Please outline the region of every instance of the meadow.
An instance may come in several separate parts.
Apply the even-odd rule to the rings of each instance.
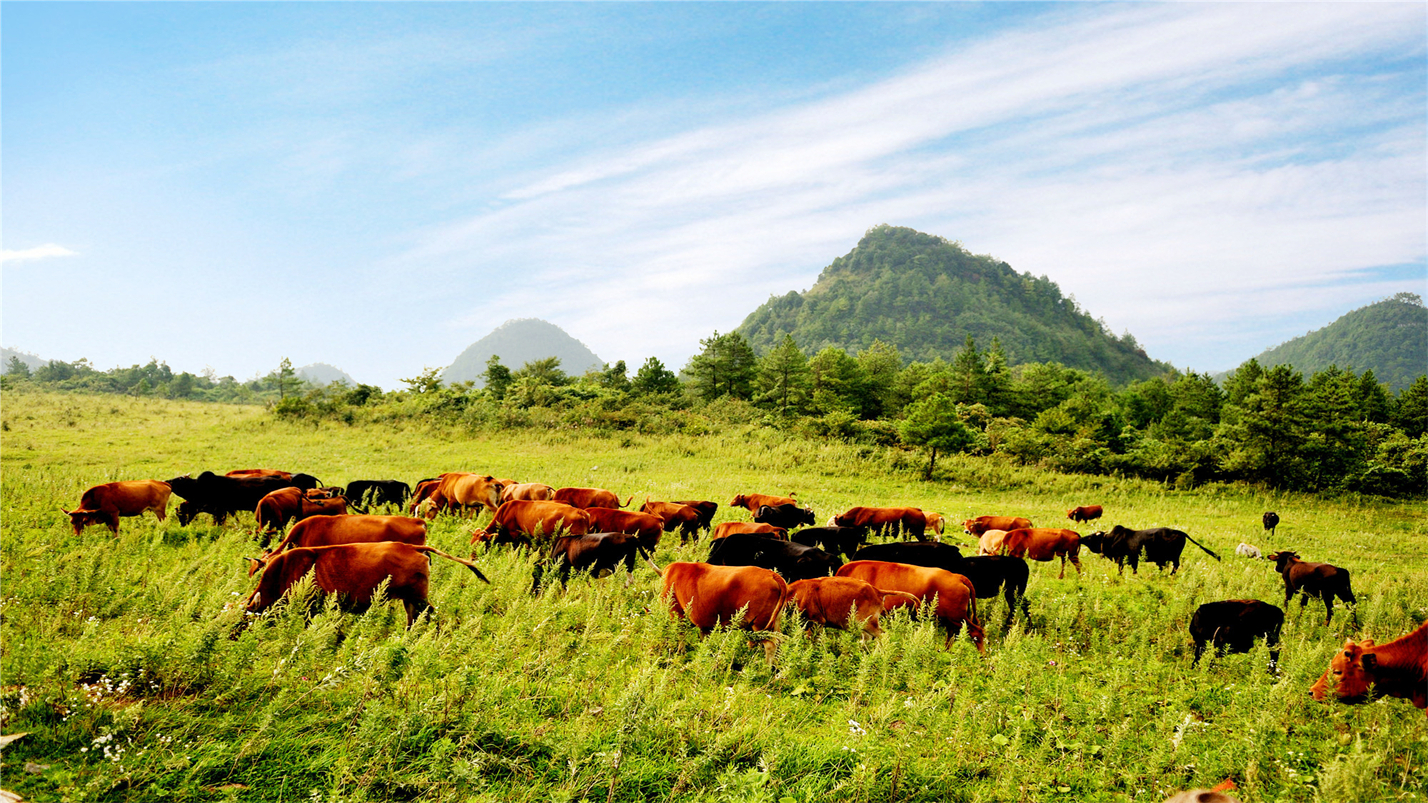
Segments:
[[[1141,480],[1034,472],[996,458],[947,457],[929,482],[917,453],[809,439],[749,425],[696,435],[598,437],[559,427],[476,435],[417,423],[355,424],[280,421],[261,408],[117,397],[6,391],[0,405],[0,731],[25,734],[3,748],[3,786],[28,800],[477,801],[1159,801],[1176,790],[1232,782],[1241,801],[1428,801],[1428,718],[1404,699],[1385,699],[1357,707],[1314,702],[1306,693],[1345,638],[1395,639],[1428,618],[1428,523],[1421,504],[1354,497],[1325,498],[1216,484],[1185,492]],[[1028,618],[1003,627],[1004,601],[982,602],[988,637],[985,656],[961,638],[947,651],[934,624],[893,615],[876,643],[843,631],[808,632],[795,615],[784,616],[773,666],[737,631],[703,639],[668,616],[653,569],[530,593],[531,558],[508,550],[475,556],[491,586],[447,560],[433,565],[433,617],[407,630],[399,604],[380,604],[363,616],[283,604],[241,630],[241,601],[254,586],[242,557],[258,553],[251,515],[217,528],[205,516],[191,526],[127,517],[117,538],[100,526],[75,537],[63,512],[98,482],[253,467],[308,471],[328,484],[473,470],[528,481],[611,488],[623,497],[717,500],[716,522],[748,518],[726,504],[736,492],[794,493],[823,520],[853,505],[915,505],[956,522],[977,514],[1023,514],[1042,526],[1060,526],[1073,505],[1103,504],[1102,526],[1176,526],[1220,554],[1219,563],[1189,544],[1177,576],[1144,565],[1137,577],[1083,550],[1084,573],[1033,562]],[[1242,541],[1351,569],[1358,625],[1341,605],[1325,627],[1322,603],[1289,607],[1278,674],[1268,673],[1265,647],[1192,665],[1188,621],[1198,604],[1236,597],[1283,604],[1283,583],[1271,564],[1234,555]],[[473,520],[439,517],[429,542],[465,556]],[[708,548],[666,536],[655,561],[701,560]],[[1267,509],[1283,517],[1274,539],[1258,523]],[[943,540],[975,550],[953,523]]]

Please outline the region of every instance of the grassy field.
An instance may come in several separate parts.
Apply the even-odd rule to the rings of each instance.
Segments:
[[[1139,481],[1043,474],[977,458],[948,459],[937,482],[920,480],[921,456],[741,428],[703,437],[592,437],[568,430],[525,430],[483,437],[408,428],[280,423],[260,409],[136,399],[5,393],[1,439],[0,716],[4,734],[26,733],[3,749],[3,787],[35,800],[850,801],[1159,800],[1176,790],[1233,780],[1242,801],[1428,800],[1428,717],[1399,698],[1355,707],[1315,703],[1306,692],[1346,637],[1396,638],[1428,617],[1428,525],[1421,503],[1319,498],[1219,487],[1182,492]],[[989,634],[985,657],[962,639],[946,651],[934,626],[894,616],[876,644],[834,630],[814,635],[786,616],[773,667],[736,632],[700,639],[668,618],[653,570],[641,565],[630,583],[582,578],[532,597],[529,559],[507,551],[477,557],[492,586],[445,560],[433,566],[434,619],[406,631],[399,604],[355,616],[327,607],[309,620],[296,605],[280,606],[233,639],[241,599],[255,586],[241,558],[258,552],[249,515],[226,527],[126,518],[117,539],[101,526],[75,537],[61,511],[95,483],[251,467],[309,471],[329,484],[468,469],[559,485],[594,485],[637,497],[729,500],[736,492],[795,492],[824,519],[853,505],[915,505],[959,521],[972,515],[1014,513],[1053,526],[1076,504],[1104,504],[1104,525],[1180,527],[1225,558],[1220,563],[1189,545],[1180,574],[1117,575],[1114,564],[1083,552],[1084,573],[1057,580],[1057,564],[1032,564],[1031,619],[1003,629],[1001,600],[982,607]],[[1268,674],[1265,648],[1190,667],[1189,614],[1204,601],[1251,597],[1282,604],[1282,582],[1270,564],[1233,555],[1241,540],[1351,569],[1359,626],[1341,608],[1326,628],[1321,604],[1289,608],[1279,675]],[[432,544],[465,555],[473,521],[443,518],[432,527]],[[705,546],[663,543],[657,561],[702,559]],[[1284,519],[1272,541],[1258,526],[1265,509]],[[955,525],[945,540],[969,546]],[[715,522],[743,518],[722,507]]]

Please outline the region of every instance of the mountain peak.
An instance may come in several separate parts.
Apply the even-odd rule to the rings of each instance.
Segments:
[[[582,343],[556,325],[537,318],[510,319],[463,351],[441,375],[442,381],[448,384],[473,380],[478,387],[483,386],[486,363],[492,355],[499,356],[503,365],[517,371],[527,363],[551,357],[559,357],[561,370],[570,375],[579,375],[590,369],[603,367],[604,362]]]

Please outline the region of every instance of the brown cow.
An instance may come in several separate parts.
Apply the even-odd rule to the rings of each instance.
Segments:
[[[753,631],[776,631],[778,617],[788,598],[788,585],[778,574],[769,570],[751,566],[715,566],[702,563],[676,562],[668,565],[663,572],[663,596],[668,600],[673,618],[687,618],[705,637],[715,626],[731,624],[742,610],[741,628]],[[776,649],[776,641],[767,638],[763,643],[767,658],[772,663]]]
[[[430,555],[436,555],[466,565],[482,582],[490,582],[472,562],[448,554],[433,547],[392,542],[380,542],[297,548],[280,553],[262,565],[263,573],[256,588],[247,599],[246,611],[259,614],[285,596],[291,587],[311,571],[313,584],[325,594],[337,594],[344,610],[360,614],[370,606],[374,592],[384,581],[388,581],[387,596],[402,601],[407,614],[407,627],[411,627],[419,615],[433,609],[427,600],[429,577]]]
[[[166,520],[166,506],[172,490],[168,483],[155,480],[140,480],[104,483],[87,489],[82,496],[78,508],[72,511],[60,509],[69,516],[75,535],[80,535],[85,527],[95,524],[106,524],[114,535],[118,534],[120,517],[137,516],[148,510],[153,510],[160,523]]]
[[[441,475],[441,482],[433,495],[441,497],[438,507],[443,503],[446,509],[460,512],[475,508],[484,508],[489,511],[494,512],[500,504],[502,488],[500,482],[490,475],[482,475],[466,472],[452,472]]]
[[[819,625],[843,629],[849,625],[850,616],[854,619],[852,626],[861,626],[867,636],[876,637],[883,634],[878,621],[884,611],[902,605],[917,606],[917,599],[903,592],[881,590],[862,580],[850,577],[821,577],[796,581],[789,585],[789,600],[800,609],[809,621]]]
[[[424,515],[431,509],[431,505],[423,506],[435,493],[440,486],[442,480],[438,477],[419,480],[414,487],[408,505],[408,512]]]
[[[538,539],[544,539],[564,534],[573,535],[583,535],[593,530],[590,517],[585,511],[560,502],[546,501],[513,500],[502,504],[496,511],[490,524],[483,530],[476,530],[471,537],[472,544],[482,541],[492,544],[506,543],[529,544]]]
[[[503,487],[500,499],[502,503],[515,500],[532,501],[553,501],[555,496],[555,489],[551,486],[540,483],[514,483]]]
[[[1102,506],[1097,505],[1095,506],[1082,506],[1076,507],[1068,511],[1067,516],[1068,519],[1078,523],[1082,523],[1100,518],[1103,512]]]
[[[1081,567],[1079,560],[1080,537],[1077,532],[1067,529],[1037,528],[1022,528],[1008,531],[1004,537],[1005,554],[1037,561],[1045,562],[1057,557],[1061,557],[1061,571],[1057,579],[1064,578],[1064,570],[1068,558],[1080,575]]]
[[[1333,600],[1336,596],[1346,603],[1356,602],[1351,586],[1349,570],[1325,563],[1313,563],[1302,561],[1296,553],[1291,551],[1283,551],[1269,554],[1266,559],[1274,561],[1284,580],[1286,593],[1285,602],[1286,607],[1296,592],[1301,595],[1301,609],[1306,605],[1311,595],[1321,597],[1326,607],[1326,626],[1331,621],[1333,613]],[[1353,618],[1357,622],[1356,608],[1350,608]]]
[[[1353,704],[1367,702],[1371,688],[1379,694],[1407,699],[1428,714],[1428,621],[1412,632],[1387,644],[1377,646],[1371,638],[1357,643],[1349,641],[1337,652],[1323,675],[1310,689],[1314,699],[1323,701],[1330,692],[1342,702]]]
[[[980,536],[978,554],[984,556],[994,556],[1006,554],[1005,538],[1008,531],[996,529],[986,531]]]
[[[926,525],[935,535],[935,540],[939,540],[944,531],[944,518],[941,514],[935,513],[928,513],[926,516]]]
[[[964,522],[964,530],[967,534],[978,536],[991,529],[996,529],[1009,531],[1019,529],[1027,529],[1033,526],[1030,520],[1022,517],[996,516],[980,516]]]
[[[700,516],[698,510],[686,504],[671,502],[652,501],[648,499],[640,508],[640,512],[655,515],[662,519],[665,532],[672,532],[676,526],[680,528],[681,545],[692,539],[697,542],[697,533],[700,526]]]
[[[769,524],[738,522],[723,522],[715,527],[710,542],[715,541],[735,533],[770,535],[780,539],[787,540],[787,530]]]
[[[280,470],[266,469],[243,469],[227,472],[225,476],[234,477],[275,477],[286,480],[291,480],[293,477],[293,473]]]
[[[777,496],[761,494],[741,494],[735,496],[730,504],[733,507],[745,508],[751,513],[757,512],[760,506],[775,506],[786,504],[798,505],[792,494],[788,496]]]
[[[347,512],[348,500],[342,496],[328,496],[325,490],[319,489],[304,491],[294,486],[273,491],[262,498],[255,509],[255,518],[259,529],[263,534],[262,545],[266,546],[272,532],[279,530],[291,520],[300,520],[317,515],[341,515]]]
[[[352,543],[374,543],[391,541],[417,545],[425,544],[427,533],[426,522],[420,519],[401,516],[340,515],[336,516],[316,516],[304,519],[295,524],[283,539],[260,559],[248,559],[255,562],[250,568],[250,575],[262,564],[278,553],[294,548],[327,546]]]
[[[590,530],[596,532],[617,532],[637,535],[641,546],[647,553],[652,553],[658,545],[665,523],[656,515],[611,508],[593,507],[584,510],[590,519],[591,526]]]
[[[901,591],[916,597],[924,604],[936,599],[935,616],[947,631],[945,647],[950,647],[952,640],[966,623],[968,634],[979,651],[984,652],[983,629],[977,619],[975,587],[966,577],[941,569],[878,561],[853,561],[840,568],[836,576],[860,579],[883,591]]]
[[[842,514],[834,517],[830,526],[866,528],[880,537],[897,537],[901,530],[920,540],[925,540],[926,516],[919,508],[901,507],[882,508],[870,507],[854,507]]]
[[[599,488],[565,487],[556,490],[552,501],[560,502],[578,508],[584,509],[594,507],[601,507],[615,509],[626,508],[633,500],[633,495],[622,504],[614,492]]]
[[[702,500],[675,500],[674,504],[682,504],[693,508],[699,513],[699,527],[709,533],[712,523],[712,519],[716,513],[718,508],[718,503],[712,501]]]

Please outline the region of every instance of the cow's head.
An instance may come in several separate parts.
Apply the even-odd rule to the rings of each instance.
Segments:
[[[101,511],[78,509],[70,512],[60,508],[62,512],[69,516],[75,535],[80,535],[85,527],[96,524],[106,524],[107,520]]]
[[[1369,651],[1374,645],[1373,639],[1357,643],[1350,641],[1345,643],[1344,648],[1335,654],[1326,673],[1311,689],[1312,696],[1317,700],[1323,700],[1330,690],[1339,700],[1349,703],[1359,703],[1366,699],[1375,679],[1376,663],[1376,654]]]
[[[1293,562],[1299,560],[1297,553],[1290,551],[1282,551],[1268,554],[1265,559],[1275,562],[1277,571],[1283,572],[1288,565]]]
[[[1092,552],[1100,554],[1103,549],[1105,537],[1105,532],[1094,532],[1080,538],[1080,544]]]
[[[731,507],[745,507],[748,501],[747,496],[742,494],[739,494],[734,497],[730,504]]]

